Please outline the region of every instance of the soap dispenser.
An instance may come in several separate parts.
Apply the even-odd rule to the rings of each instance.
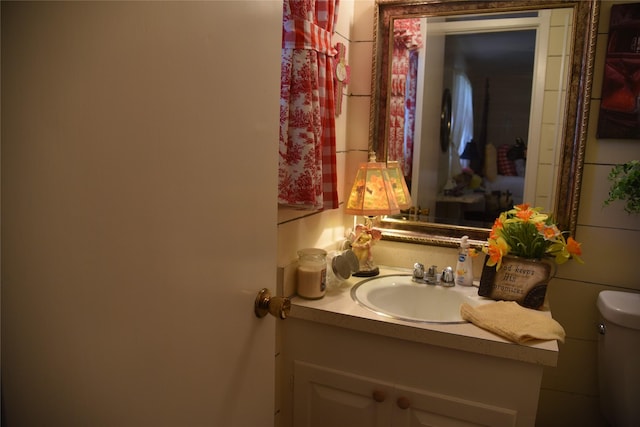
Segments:
[[[462,286],[473,286],[473,277],[472,260],[469,254],[469,249],[468,236],[463,236],[461,239],[455,273],[455,284]]]

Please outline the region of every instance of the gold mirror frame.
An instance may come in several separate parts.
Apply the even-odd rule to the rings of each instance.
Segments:
[[[372,96],[370,114],[370,151],[375,151],[378,159],[387,159],[386,131],[387,121],[387,101],[389,70],[390,25],[394,17],[415,16],[437,16],[503,12],[558,8],[574,8],[574,20],[570,73],[565,110],[565,122],[557,187],[554,216],[560,228],[575,235],[587,132],[599,11],[600,0],[523,0],[493,1],[451,0],[376,0],[372,73]],[[461,236],[468,235],[474,244],[483,244],[488,237],[489,229],[387,218],[383,218],[376,224],[382,231],[383,239],[396,241],[453,247],[458,245]]]

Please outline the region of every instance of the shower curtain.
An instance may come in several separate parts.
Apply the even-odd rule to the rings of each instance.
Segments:
[[[334,25],[337,20],[339,0],[285,0],[283,7],[283,32],[281,81],[278,204],[317,209],[332,209],[338,207],[336,160],[334,77],[336,49],[331,44]]]

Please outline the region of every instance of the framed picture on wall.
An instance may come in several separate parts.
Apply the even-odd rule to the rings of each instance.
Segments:
[[[599,114],[597,134],[598,138],[633,139],[640,139],[640,3],[612,5],[603,81],[601,106]]]

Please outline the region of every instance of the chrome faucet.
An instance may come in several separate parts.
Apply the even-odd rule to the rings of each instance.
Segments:
[[[440,282],[441,285],[447,287],[451,287],[455,286],[455,276],[454,278],[453,268],[449,266],[444,269],[441,275]]]
[[[424,265],[420,263],[415,263],[413,267],[413,272],[412,279],[414,282],[421,283],[426,283],[426,281],[424,277],[425,275]]]
[[[422,283],[427,284],[434,285],[438,284],[437,277],[437,268],[434,264],[426,270],[423,264],[419,263],[415,263],[413,271],[413,281],[417,283]]]
[[[419,263],[415,263],[413,267],[412,281],[419,283],[433,285],[438,285],[447,287],[451,287],[455,286],[452,267],[445,268],[442,273],[440,278],[437,277],[437,268],[434,264],[426,270],[423,264]]]

